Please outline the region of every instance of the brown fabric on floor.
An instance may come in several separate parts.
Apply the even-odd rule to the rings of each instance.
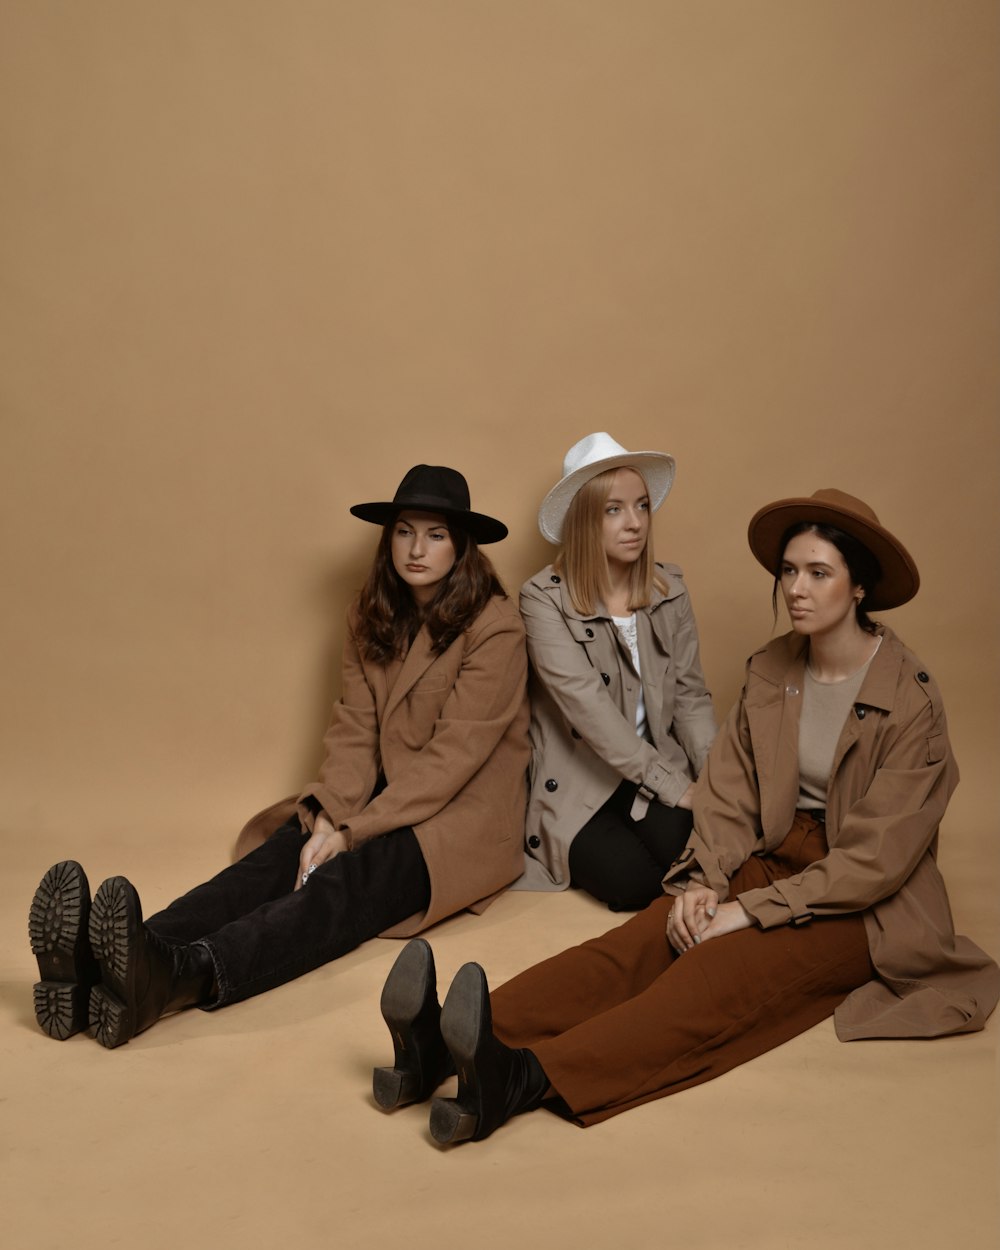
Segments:
[[[764,931],[754,927],[705,942],[682,956],[675,955],[664,934],[672,899],[665,897],[617,928],[531,968],[494,992],[491,998],[496,1033],[506,1044],[531,1048],[577,1122],[588,1126],[635,1106],[709,1080],[777,1046],[825,1019],[846,995],[873,976],[861,914]],[[771,856],[753,857],[733,877],[732,895],[791,875],[827,853],[822,825],[800,812],[784,844]]]

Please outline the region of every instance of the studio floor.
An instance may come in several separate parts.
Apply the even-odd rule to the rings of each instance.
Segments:
[[[715,1082],[582,1130],[544,1111],[516,1119],[484,1143],[441,1149],[428,1136],[426,1106],[382,1115],[370,1100],[370,1071],[392,1053],[378,1010],[378,991],[400,945],[381,939],[291,985],[216,1014],[191,1011],[169,1018],[121,1049],[107,1052],[83,1035],[58,1044],[37,1031],[30,1002],[34,968],[26,937],[26,908],[41,872],[70,849],[44,837],[15,851],[2,883],[2,1216],[5,1245],[16,1248],[165,1247],[457,1247],[532,1246],[736,1248],[923,1247],[992,1250],[997,1243],[997,1017],[984,1033],[930,1042],[837,1043],[831,1021]],[[459,915],[430,933],[444,985],[464,960],[479,959],[495,984],[559,948],[607,928],[615,919],[584,896],[507,894],[482,916]],[[217,847],[148,847],[110,836],[73,849],[96,885],[104,875],[123,871],[134,877],[149,912],[217,867]],[[990,946],[993,922],[988,895],[958,855],[951,863],[961,885],[960,926]]]

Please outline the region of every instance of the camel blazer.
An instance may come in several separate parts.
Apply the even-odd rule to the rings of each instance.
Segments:
[[[958,779],[939,690],[922,664],[887,627],[837,744],[828,792],[825,829],[830,853],[795,876],[737,896],[745,909],[761,928],[809,923],[815,918],[862,911],[876,978],[849,995],[834,1015],[840,1040],[879,1037],[926,1037],[981,1029],[1000,995],[1000,969],[969,939],[955,935],[945,886],[936,863],[939,824]],[[727,898],[729,877],[749,856],[775,850],[791,827],[798,796],[798,728],[804,682],[805,640],[790,633],[750,656],[743,692],[712,749],[694,799],[695,828],[685,853],[664,880],[668,892],[678,892],[688,872]]]
[[[294,815],[311,831],[317,812],[324,811],[354,849],[372,838],[404,826],[413,826],[430,875],[430,907],[389,931],[394,936],[409,936],[464,908],[485,903],[520,874],[529,748],[526,656],[523,625],[513,601],[496,596],[470,627],[442,655],[433,656],[427,631],[421,629],[405,657],[384,666],[362,658],[355,639],[356,615],[352,608],[344,652],[342,694],[333,709],[318,779],[295,798],[285,799],[255,816],[239,835],[237,854],[246,854]],[[386,779],[385,789],[372,798],[380,772]]]
[[[716,731],[715,715],[701,668],[696,624],[679,567],[661,564],[658,571],[667,585],[666,594],[655,590],[651,605],[636,612],[642,688],[651,742],[638,736],[634,727],[641,680],[613,621],[603,607],[590,616],[578,613],[560,576],[549,566],[525,583],[519,597],[531,665],[531,785],[526,827],[525,873],[514,888],[540,890],[564,889],[569,885],[568,848],[579,831],[625,779],[645,788],[632,813],[639,820],[652,799],[674,806],[701,769]]]

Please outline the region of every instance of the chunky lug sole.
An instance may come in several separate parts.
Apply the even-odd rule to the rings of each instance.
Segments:
[[[482,1132],[484,1090],[481,1078],[495,1075],[485,1070],[493,1066],[485,1053],[492,1040],[492,1017],[485,974],[478,965],[469,963],[460,968],[448,992],[441,1014],[441,1033],[455,1065],[458,1076],[458,1089],[455,1099],[435,1098],[431,1105],[429,1126],[432,1137],[441,1144],[455,1143],[488,1135],[490,1128]]]
[[[393,1040],[395,1066],[374,1068],[373,1073],[373,1097],[382,1110],[390,1110],[426,1099],[433,1092],[445,1060],[443,1040],[437,1044],[420,1034],[428,1028],[426,1014],[436,1011],[436,974],[431,946],[424,939],[412,939],[404,948],[393,965],[382,991],[380,1009]]]
[[[125,878],[113,877],[103,882],[95,895],[90,915],[89,935],[92,952],[100,967],[102,981],[91,990],[89,1008],[89,1034],[103,1046],[112,1049],[128,1042],[136,1033],[134,974],[134,960],[130,957],[141,932],[142,920],[141,906],[135,890]]]
[[[100,975],[90,950],[87,933],[91,902],[89,883],[82,867],[76,861],[64,861],[50,868],[38,886],[30,906],[28,926],[31,948],[38,965],[40,979],[34,986],[34,1004],[36,1019],[43,1032],[58,1040],[64,1040],[88,1027],[88,1010],[91,988]]]

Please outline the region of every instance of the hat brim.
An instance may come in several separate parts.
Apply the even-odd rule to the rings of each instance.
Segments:
[[[541,534],[551,543],[561,544],[564,522],[573,498],[586,482],[606,471],[618,468],[633,468],[640,472],[646,484],[649,494],[651,512],[656,512],[667,496],[672,486],[676,470],[676,463],[673,457],[665,452],[639,451],[613,456],[581,467],[560,480],[546,495],[539,509],[538,523]]]
[[[887,530],[851,512],[808,498],[789,498],[764,506],[753,516],[748,527],[748,541],[755,558],[771,575],[775,574],[782,555],[781,540],[790,527],[801,522],[829,525],[844,531],[865,545],[877,559],[881,568],[881,578],[865,599],[864,607],[871,612],[900,606],[913,598],[919,589],[920,579],[916,564],[904,546]]]
[[[462,528],[479,544],[483,545],[500,541],[508,536],[508,528],[497,519],[470,510],[456,509],[442,505],[441,499],[413,497],[403,503],[393,502],[375,502],[358,504],[350,507],[351,514],[364,521],[382,526],[390,524],[401,511],[423,511],[442,514]]]

